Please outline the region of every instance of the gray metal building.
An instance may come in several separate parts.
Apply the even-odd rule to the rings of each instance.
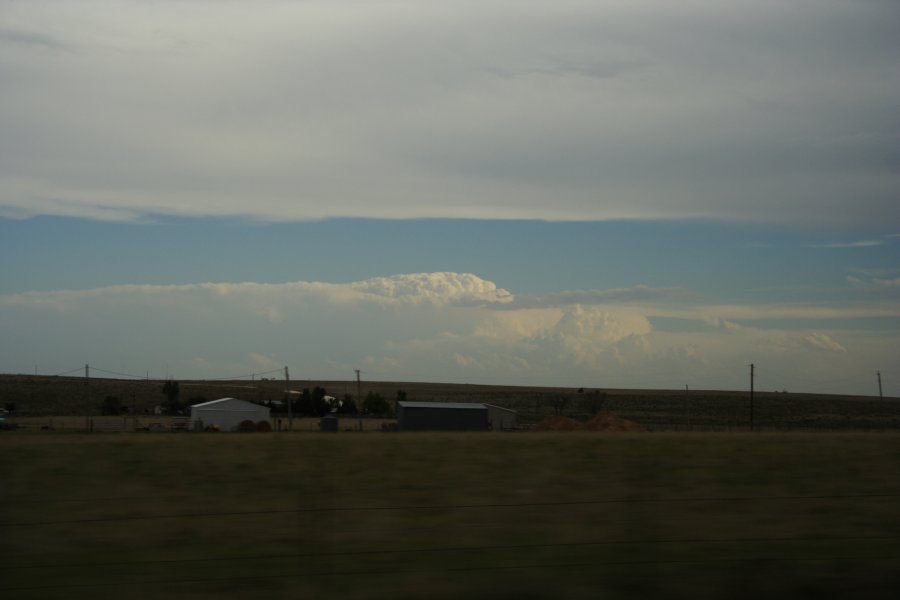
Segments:
[[[270,420],[270,408],[235,398],[222,398],[215,400],[193,405],[190,408],[191,428],[194,429],[199,422],[199,427],[214,426],[223,431],[236,431],[240,423],[248,419],[256,423]]]
[[[488,429],[488,411],[486,405],[473,403],[428,402],[399,401],[397,405],[398,431],[484,431]]]
[[[397,422],[399,431],[485,431],[491,429],[511,429],[515,422],[515,411],[479,403],[425,402],[401,401],[397,403]]]
[[[516,425],[516,411],[509,409],[489,404],[485,404],[488,410],[488,419],[491,430],[506,431],[514,429]]]

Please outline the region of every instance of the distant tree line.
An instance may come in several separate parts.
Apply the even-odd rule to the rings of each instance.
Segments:
[[[280,403],[269,401],[259,401],[277,413],[287,413],[289,401],[292,413],[297,416],[320,417],[327,414],[358,415],[360,408],[353,394],[345,394],[340,398],[329,395],[324,387],[316,386],[311,389],[305,387],[300,394],[284,394],[283,399]],[[191,406],[205,402],[207,398],[200,396],[193,396],[185,401],[181,401],[181,391],[178,381],[169,379],[161,386],[160,391],[164,398],[159,406],[159,411],[165,415],[187,415]],[[405,391],[399,389],[396,393],[396,400],[393,404],[382,395],[370,390],[363,399],[361,409],[363,415],[382,417],[394,416],[397,402],[406,400],[407,396]],[[128,414],[132,411],[118,396],[106,396],[99,406],[101,415],[113,416]]]
[[[288,402],[291,402],[290,408],[292,413],[297,416],[320,417],[328,414],[351,415],[358,415],[360,408],[353,394],[345,394],[339,398],[333,396],[329,396],[326,389],[320,386],[315,386],[312,390],[305,388],[298,394],[285,394],[280,405],[271,402],[265,403],[278,413],[286,413],[288,409]],[[363,415],[386,417],[393,416],[395,408],[389,401],[380,394],[370,390],[362,401],[361,409]],[[399,398],[405,399],[406,393],[401,390],[397,392]]]

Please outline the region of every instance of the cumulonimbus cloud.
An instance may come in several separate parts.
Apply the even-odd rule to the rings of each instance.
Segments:
[[[687,301],[679,291],[673,306],[666,291],[656,294],[638,287],[640,302],[625,302],[629,295],[621,290],[548,294],[540,303],[518,303],[515,294],[473,274],[421,273],[382,277],[351,283],[290,282],[281,284],[239,283],[207,283],[183,285],[125,285],[94,289],[0,295],[0,368],[7,371],[31,370],[34,364],[55,365],[60,371],[89,361],[123,373],[152,371],[162,365],[183,377],[223,377],[243,363],[248,371],[284,363],[308,378],[343,378],[360,366],[378,379],[562,385],[567,382],[612,387],[680,387],[686,381],[726,387],[741,384],[743,365],[778,357],[765,371],[774,386],[797,388],[792,379],[800,374],[812,381],[892,353],[890,339],[879,332],[829,330],[829,319],[865,318],[888,313],[843,312],[839,307],[824,311],[819,307],[708,307]],[[697,323],[693,328],[671,330],[653,324],[661,316]],[[822,327],[790,329],[790,319],[817,317]],[[784,318],[784,329],[754,327],[752,319]],[[727,382],[716,381],[713,373],[735,373]]]

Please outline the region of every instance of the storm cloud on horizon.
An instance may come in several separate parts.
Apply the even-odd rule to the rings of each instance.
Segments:
[[[546,299],[541,306],[516,307],[516,295],[472,274],[424,273],[392,276],[342,284],[311,282],[168,285],[124,285],[86,290],[21,293],[0,296],[0,321],[5,337],[21,342],[0,348],[0,363],[28,371],[32,361],[43,360],[42,370],[62,370],[85,361],[127,374],[165,368],[179,378],[204,378],[265,371],[290,363],[300,376],[343,379],[360,366],[374,379],[622,387],[679,387],[688,381],[696,387],[742,388],[745,362],[767,360],[764,375],[767,386],[799,391],[830,383],[837,371],[848,379],[847,390],[866,378],[858,366],[891,351],[892,340],[872,330],[833,330],[828,322],[842,318],[899,318],[900,311],[887,305],[868,311],[834,308],[829,314],[808,306],[805,316],[819,323],[814,328],[741,326],[734,321],[778,317],[779,307],[704,306],[693,301],[672,307],[664,294],[642,304],[601,301],[622,296],[620,289],[611,295],[578,293],[581,302],[573,303],[568,293],[557,294],[558,304]],[[656,317],[672,317],[695,324],[689,331],[675,331],[653,325]],[[782,317],[804,315],[803,307],[792,306]]]

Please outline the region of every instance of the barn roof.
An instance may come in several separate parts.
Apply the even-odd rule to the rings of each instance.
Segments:
[[[402,407],[411,408],[423,408],[446,409],[457,409],[480,410],[484,410],[487,408],[485,404],[479,403],[440,402],[427,402],[401,401],[397,404]]]

